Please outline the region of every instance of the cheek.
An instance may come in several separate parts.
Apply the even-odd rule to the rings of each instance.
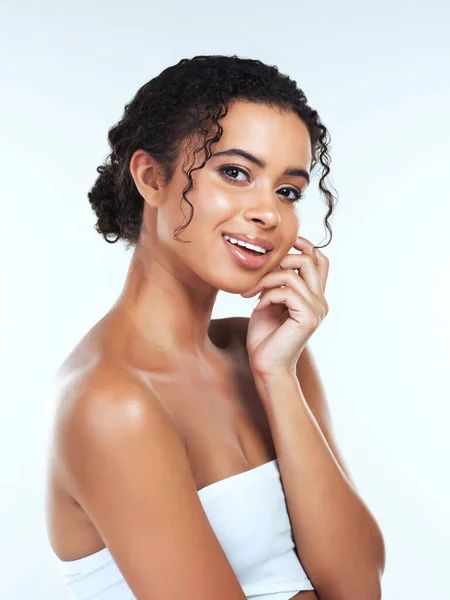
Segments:
[[[236,207],[236,202],[222,189],[218,186],[208,185],[210,186],[204,186],[199,190],[195,196],[195,202],[192,201],[195,212],[202,215],[202,218],[215,222],[220,222],[225,219],[227,219]]]
[[[300,221],[298,218],[291,214],[289,221],[286,224],[283,230],[286,237],[284,238],[289,240],[289,247],[287,253],[291,251],[293,246],[297,240],[300,233]]]
[[[301,221],[298,209],[294,206],[285,205],[280,207],[280,221],[279,225],[287,239],[295,238],[299,235],[298,232],[300,228],[300,221]]]
[[[290,217],[290,223],[292,227],[292,235],[295,239],[300,235],[301,217],[300,219],[299,209],[294,209]]]

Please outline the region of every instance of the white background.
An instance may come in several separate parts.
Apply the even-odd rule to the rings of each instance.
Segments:
[[[123,108],[141,85],[181,58],[204,54],[236,54],[274,64],[295,79],[331,133],[332,181],[340,197],[333,224],[334,240],[324,251],[331,260],[327,294],[330,312],[310,342],[325,384],[337,441],[360,493],[381,526],[386,541],[387,565],[383,580],[383,599],[390,600],[450,597],[447,575],[450,555],[449,415],[449,291],[450,253],[447,234],[450,223],[449,164],[449,4],[442,2],[361,3],[357,2],[194,2],[42,2],[3,3],[0,27],[1,101],[1,317],[0,530],[1,598],[24,600],[61,600],[66,597],[46,535],[44,520],[45,448],[48,391],[54,371],[86,331],[110,308],[120,291],[131,255],[121,244],[109,245],[96,232],[87,194],[97,175],[95,170],[108,154],[107,130],[121,118]],[[301,235],[323,244],[325,206],[314,182],[303,201]],[[220,291],[213,316],[250,315],[254,301]]]

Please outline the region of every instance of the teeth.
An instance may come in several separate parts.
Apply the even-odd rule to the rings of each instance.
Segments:
[[[223,235],[224,238],[234,244],[240,245],[264,254],[268,251],[267,250],[263,248],[256,245],[239,240],[234,239],[227,235]]]

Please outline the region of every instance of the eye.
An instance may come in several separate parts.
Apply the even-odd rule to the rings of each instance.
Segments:
[[[241,173],[248,177],[248,173],[241,168],[234,166],[230,165],[226,165],[219,168],[218,171],[222,174],[227,178],[236,181],[241,181],[232,176],[226,174],[227,171],[236,173]],[[288,187],[284,187],[279,190],[288,190],[288,192],[292,192],[295,196],[292,198],[286,198],[293,203],[299,201],[304,197],[304,193],[301,192],[294,188]]]
[[[287,190],[294,193],[294,198],[291,198],[292,202],[296,202],[304,198],[304,193],[297,190],[298,189],[287,187],[283,187],[282,190]]]
[[[230,171],[239,172],[245,174],[247,177],[247,173],[242,169],[238,167],[234,166],[223,166],[218,169],[221,173],[225,174],[226,171]],[[231,178],[228,175],[225,175],[227,178]],[[231,179],[236,179],[233,177],[232,176]]]

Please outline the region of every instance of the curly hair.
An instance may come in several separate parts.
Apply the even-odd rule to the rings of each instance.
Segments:
[[[229,103],[240,99],[295,112],[307,126],[311,142],[312,154],[311,170],[318,164],[322,166],[319,187],[324,196],[328,210],[323,220],[332,240],[332,230],[329,222],[337,199],[326,186],[325,180],[330,171],[328,147],[330,136],[315,110],[308,106],[306,96],[293,79],[279,72],[277,66],[269,66],[258,60],[234,56],[200,55],[189,59],[183,58],[175,65],[168,67],[138,90],[131,102],[126,105],[122,119],[108,131],[108,142],[112,151],[103,164],[96,169],[99,175],[87,196],[97,216],[96,230],[111,244],[123,238],[128,249],[136,245],[141,231],[144,201],[135,184],[129,168],[131,158],[136,150],[143,149],[158,161],[165,181],[170,182],[174,174],[182,140],[198,134],[203,138],[203,146],[194,150],[194,165],[196,153],[205,150],[205,159],[199,167],[183,170],[189,180],[179,202],[185,201],[191,206],[191,215],[186,224],[176,227],[174,240],[185,229],[192,220],[194,209],[186,195],[193,187],[191,171],[202,168],[211,156],[210,146],[221,138],[223,129],[219,121],[228,113]]]

